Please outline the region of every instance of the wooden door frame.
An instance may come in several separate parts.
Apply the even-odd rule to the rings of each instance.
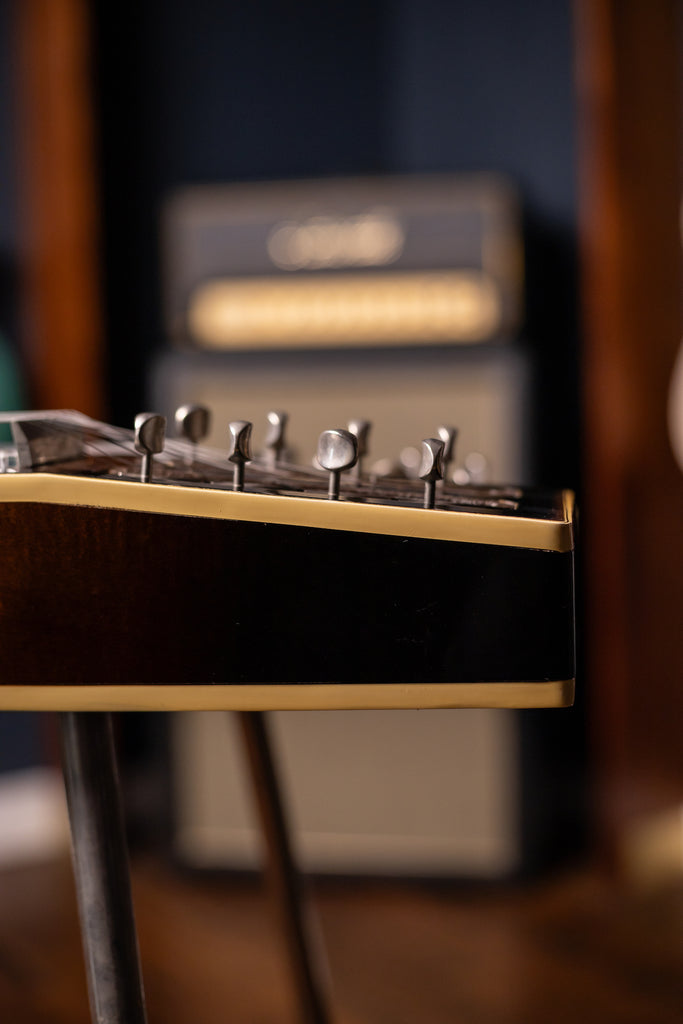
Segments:
[[[614,854],[631,822],[668,804],[683,800],[683,759],[670,722],[683,716],[683,645],[670,632],[683,607],[683,592],[670,567],[683,564],[683,480],[674,463],[666,432],[667,389],[683,327],[679,221],[681,154],[680,4],[673,0],[575,0],[579,144],[580,216],[584,338],[582,357],[584,416],[584,547],[586,571],[587,668],[593,723],[598,826],[606,848]]]
[[[18,185],[20,344],[30,403],[39,408],[74,408],[99,418],[104,414],[103,335],[100,288],[99,220],[92,99],[89,6],[86,0],[16,0],[14,21],[17,85],[17,173]]]

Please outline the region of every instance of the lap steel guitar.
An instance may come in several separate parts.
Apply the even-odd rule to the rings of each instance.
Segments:
[[[272,412],[262,454],[252,456],[250,422],[231,422],[225,451],[204,446],[209,413],[201,406],[183,406],[176,415],[177,437],[166,440],[164,417],[141,413],[133,430],[117,429],[71,411],[2,413],[0,421],[10,425],[12,440],[0,447],[0,708],[45,710],[513,707],[560,707],[572,703],[574,690],[574,507],[572,494],[454,480],[449,468],[455,430],[443,428],[422,442],[415,476],[383,475],[364,468],[368,424],[358,420],[320,435],[314,466],[295,466],[286,459],[283,414]]]

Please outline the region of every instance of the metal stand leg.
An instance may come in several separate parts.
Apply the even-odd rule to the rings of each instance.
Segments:
[[[293,975],[300,1004],[302,1020],[308,1024],[329,1024],[331,1017],[326,1000],[327,972],[321,943],[317,939],[311,914],[305,904],[302,881],[296,866],[289,839],[289,832],[268,736],[264,714],[260,712],[239,712],[238,716],[242,731],[264,835],[267,843],[269,871],[283,921]]]
[[[145,1024],[146,1018],[132,903],[128,862],[110,716],[105,713],[68,712],[60,715],[63,769],[71,829],[73,861],[93,1024]]]

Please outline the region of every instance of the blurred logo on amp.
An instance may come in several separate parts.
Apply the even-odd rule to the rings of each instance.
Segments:
[[[298,222],[286,221],[276,224],[270,233],[267,242],[268,254],[275,265],[282,270],[321,269],[351,267],[384,266],[400,258],[405,242],[405,232],[399,220],[390,210],[376,209],[364,213],[343,218],[319,215]]]

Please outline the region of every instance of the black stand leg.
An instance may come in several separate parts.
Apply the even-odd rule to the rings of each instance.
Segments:
[[[268,852],[268,867],[283,921],[293,975],[300,1004],[302,1021],[306,1024],[328,1024],[331,1019],[325,997],[326,970],[320,943],[316,943],[312,920],[305,905],[302,881],[296,866],[289,839],[288,827],[269,741],[264,714],[257,712],[239,712],[239,718]]]
[[[73,861],[93,1024],[145,1024],[146,1019],[131,894],[127,854],[110,716],[105,713],[68,712],[60,715],[63,769],[71,829]]]

